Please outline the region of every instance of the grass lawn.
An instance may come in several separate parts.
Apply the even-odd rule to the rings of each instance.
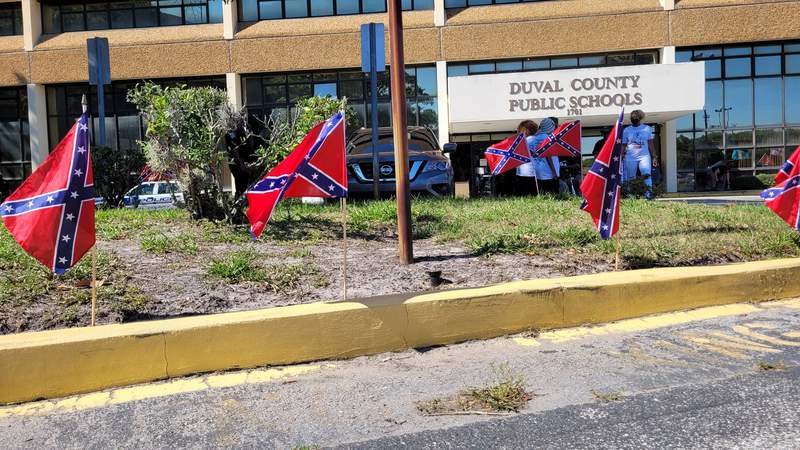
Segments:
[[[97,213],[99,277],[103,281],[98,294],[106,312],[122,315],[147,309],[152,300],[137,274],[137,258],[156,262],[159,271],[179,274],[194,271],[202,282],[213,280],[215,289],[242,284],[277,293],[281,288],[299,289],[305,286],[320,288],[330,285],[331,259],[319,258],[320,250],[334,245],[341,232],[339,204],[321,205],[281,204],[259,243],[252,243],[245,227],[202,221],[193,223],[184,210],[102,210]],[[578,209],[578,199],[513,198],[509,199],[418,199],[412,202],[415,238],[433,242],[463,246],[466,252],[490,259],[503,255],[611,261],[615,250],[614,242],[600,240],[588,215]],[[629,268],[706,264],[799,256],[800,248],[799,236],[768,209],[759,205],[711,206],[626,199],[622,204],[621,229],[623,266]],[[83,313],[90,301],[88,282],[91,260],[88,256],[62,278],[55,278],[36,262],[25,254],[3,227],[0,231],[0,333],[26,328],[13,325],[21,310],[37,317],[37,329],[84,323]],[[389,255],[394,247],[395,211],[392,201],[350,203],[348,232],[354,244],[384,241]],[[189,279],[175,279],[166,288],[170,298],[179,298]],[[270,253],[281,263],[264,265],[260,262]]]

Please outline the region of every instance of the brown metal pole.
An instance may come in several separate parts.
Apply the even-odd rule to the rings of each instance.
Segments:
[[[400,0],[387,0],[388,6],[390,49],[390,73],[395,165],[395,169],[399,249],[399,257],[401,264],[413,264],[413,252],[411,234],[411,216],[409,178],[408,147],[408,135],[406,115],[405,74],[403,46],[402,6]]]

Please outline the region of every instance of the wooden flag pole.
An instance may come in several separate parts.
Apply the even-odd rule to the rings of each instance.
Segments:
[[[617,233],[616,238],[616,242],[615,263],[615,271],[619,271],[620,269],[621,245],[621,239],[619,235],[619,233]]]
[[[539,196],[540,196],[540,193],[538,180],[538,176],[534,175],[535,184],[536,190],[536,195]]]
[[[91,326],[95,326],[96,321],[97,295],[97,283],[96,272],[97,266],[96,243],[92,248],[92,271],[91,275],[92,279],[91,284]]]
[[[340,201],[342,217],[343,241],[343,254],[342,275],[343,283],[342,281],[343,293],[343,300],[347,301],[348,297],[347,292],[347,218],[346,197],[341,197]]]

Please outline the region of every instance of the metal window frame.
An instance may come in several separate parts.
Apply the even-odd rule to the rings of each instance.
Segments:
[[[249,0],[255,2],[256,12],[256,21],[269,20],[279,20],[324,17],[343,16],[347,16],[365,14],[375,14],[386,13],[388,10],[387,0],[383,0],[384,4],[383,10],[366,12],[364,10],[364,4],[366,0],[356,0],[358,3],[358,11],[353,13],[339,13],[337,7],[337,0],[331,0],[332,4],[332,14],[312,15],[312,9],[311,0],[306,0],[307,15],[303,16],[291,17],[286,16],[286,0]],[[276,18],[264,18],[261,14],[261,4],[276,1],[280,2],[281,10],[281,16]],[[239,1],[238,12],[238,17],[240,22],[253,22],[244,18],[244,3],[246,0]],[[403,8],[404,11],[416,10],[416,0],[410,0],[410,8]]]
[[[490,60],[480,60],[470,61],[448,62],[448,68],[452,66],[467,66],[467,76],[503,73],[509,73],[506,71],[497,71],[497,63],[522,62],[522,72],[542,72],[556,70],[565,70],[586,68],[615,67],[635,65],[638,57],[645,54],[654,56],[653,64],[659,64],[659,55],[656,49],[650,50],[640,50],[624,52],[612,52],[572,55],[566,55],[525,58]],[[578,64],[574,67],[556,68],[552,69],[552,59],[576,58]],[[633,63],[629,64],[608,64],[609,57],[621,55],[632,55],[633,59]],[[601,57],[605,58],[605,63],[600,65],[580,65],[580,58]],[[548,68],[543,68],[525,69],[525,62],[530,60],[548,61]],[[486,72],[472,72],[469,66],[473,64],[490,64],[494,65],[494,70]]]
[[[154,0],[157,4],[144,7],[135,5],[134,1],[129,1],[129,7],[112,7],[110,2],[92,2],[61,4],[41,4],[41,13],[43,18],[45,15],[45,8],[55,8],[58,12],[57,29],[48,34],[53,34],[64,33],[64,18],[63,7],[70,6],[80,5],[82,8],[81,14],[83,25],[79,31],[92,31],[112,29],[149,28],[165,26],[177,26],[207,24],[212,23],[211,18],[209,0],[204,0],[203,3],[187,3],[187,0],[181,0],[180,4],[176,5],[162,5],[162,0]],[[100,5],[104,5],[104,8],[90,11],[93,13],[105,13],[108,27],[91,30],[88,29],[87,8],[87,4]],[[181,24],[162,25],[160,10],[169,8],[179,8],[181,11]],[[132,27],[124,27],[116,28],[112,26],[112,20],[111,15],[112,11],[131,11]],[[154,9],[156,13],[156,25],[139,26],[136,22],[136,11]],[[186,18],[186,9],[193,7],[205,6],[205,22],[187,23]],[[76,14],[74,11],[69,14]]]

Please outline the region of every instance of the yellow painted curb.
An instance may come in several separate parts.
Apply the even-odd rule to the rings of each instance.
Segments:
[[[342,358],[492,337],[524,331],[531,328],[548,329],[607,322],[665,312],[746,301],[764,301],[800,296],[800,259],[784,259],[722,266],[652,269],[508,283],[483,288],[380,297],[332,304],[317,303],[252,311],[85,328],[68,329],[0,336],[0,404],[63,396],[201,372]]]

